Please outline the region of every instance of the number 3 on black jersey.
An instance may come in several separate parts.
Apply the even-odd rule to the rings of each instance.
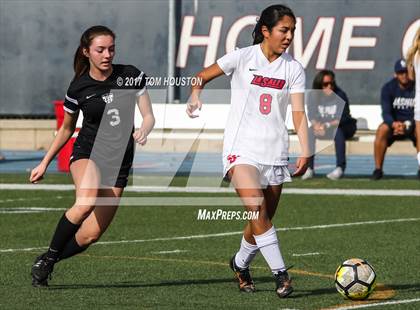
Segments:
[[[110,125],[114,127],[121,123],[120,122],[119,110],[115,108],[111,109],[110,108],[107,112],[107,115],[111,115]]]

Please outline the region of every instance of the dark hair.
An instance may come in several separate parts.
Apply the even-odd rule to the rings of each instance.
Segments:
[[[312,88],[315,89],[322,89],[323,87],[323,80],[325,76],[331,76],[333,80],[332,86],[333,90],[335,90],[337,86],[336,87],[335,79],[335,75],[333,71],[329,70],[320,70],[322,71],[318,72],[314,78]]]
[[[293,12],[289,7],[282,5],[272,5],[263,10],[259,18],[255,27],[252,35],[254,40],[253,41],[253,45],[263,42],[264,38],[262,31],[262,26],[266,26],[270,32],[274,26],[285,16],[290,16],[296,23],[296,18]]]
[[[113,37],[114,40],[116,37],[112,30],[104,26],[99,25],[88,28],[83,34],[80,39],[80,43],[75,53],[73,66],[75,74],[73,80],[79,77],[84,73],[90,68],[89,60],[83,53],[83,49],[89,49],[92,41],[95,37],[102,35],[108,35]]]

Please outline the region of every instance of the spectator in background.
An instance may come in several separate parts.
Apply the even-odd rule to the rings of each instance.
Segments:
[[[0,161],[6,160],[5,159],[5,157],[1,151],[0,153]]]
[[[413,81],[409,81],[407,69],[405,60],[401,59],[394,64],[394,78],[388,82],[382,87],[381,94],[381,102],[383,122],[377,129],[374,145],[374,149],[375,169],[372,176],[372,180],[380,180],[383,176],[383,164],[385,155],[387,148],[393,144],[397,140],[411,139],[414,145],[416,145],[414,115],[414,101],[415,91]]]
[[[330,179],[335,180],[340,179],[344,174],[346,166],[346,145],[345,141],[353,136],[356,131],[356,120],[350,116],[349,101],[345,92],[336,85],[335,78],[335,74],[329,70],[321,70],[315,77],[313,81],[313,89],[323,91],[315,91],[310,97],[308,101],[308,117],[311,123],[309,131],[309,142],[312,156],[309,161],[307,172],[302,177],[303,180],[309,179],[314,176],[314,159],[316,139],[334,139],[336,155],[336,168],[326,176]]]
[[[417,142],[417,159],[419,167],[417,174],[417,176],[420,180],[420,27],[416,33],[413,43],[408,52],[407,57],[407,66],[408,70],[409,78],[414,81],[415,79],[415,110],[414,115],[415,123],[415,127]]]

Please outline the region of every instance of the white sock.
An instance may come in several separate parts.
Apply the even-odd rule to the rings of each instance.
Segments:
[[[280,271],[284,271],[286,268],[280,251],[279,244],[276,232],[273,225],[269,230],[264,233],[260,235],[254,235],[255,240],[258,247],[265,259],[271,270],[274,274]]]
[[[242,237],[241,245],[239,250],[236,254],[235,258],[235,262],[238,267],[242,269],[247,268],[258,252],[258,246],[250,243],[246,241],[244,237]]]
[[[418,152],[417,155],[418,164],[420,167],[420,152]]]

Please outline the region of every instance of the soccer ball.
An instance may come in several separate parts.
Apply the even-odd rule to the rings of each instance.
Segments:
[[[342,295],[347,298],[357,300],[364,299],[368,297],[375,287],[376,283],[376,276],[375,272],[373,268],[367,261],[361,259],[353,258],[342,263],[337,269],[335,275],[335,283],[337,291]]]

